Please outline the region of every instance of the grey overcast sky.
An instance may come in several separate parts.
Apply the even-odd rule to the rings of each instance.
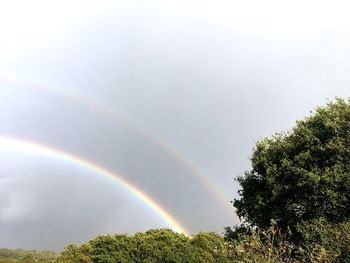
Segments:
[[[238,184],[232,179],[250,168],[249,157],[256,140],[290,128],[317,105],[324,105],[336,96],[349,97],[350,71],[350,21],[348,1],[246,1],[164,0],[86,1],[4,1],[0,3],[0,136],[5,142],[0,143],[0,247],[61,250],[69,242],[81,243],[103,233],[133,233],[151,228],[170,227],[169,223],[132,193],[110,179],[74,163],[28,149],[18,149],[5,141],[9,137],[46,146],[90,161],[117,174],[154,200],[191,234],[200,231],[223,231],[223,227],[239,222],[230,203],[237,196]]]

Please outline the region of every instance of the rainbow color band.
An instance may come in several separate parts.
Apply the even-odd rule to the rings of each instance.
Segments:
[[[165,210],[157,203],[144,193],[134,186],[129,183],[118,175],[107,170],[91,162],[74,155],[52,148],[32,142],[19,139],[15,138],[0,136],[0,149],[4,148],[8,148],[21,151],[33,153],[33,152],[42,154],[53,158],[60,159],[73,163],[98,174],[108,177],[130,192],[136,196],[145,203],[151,208],[170,225],[173,230],[177,232],[182,233],[189,236],[186,230]]]
[[[21,78],[12,74],[2,72],[0,75],[0,79],[6,80],[15,83],[24,84],[37,89],[45,90],[94,108],[119,120],[143,136],[159,146],[170,155],[177,160],[210,189],[213,194],[225,204],[226,204],[231,214],[232,210],[232,205],[229,203],[232,198],[228,192],[211,176],[205,173],[186,156],[168,142],[164,141],[153,134],[120,112],[99,102],[92,97],[80,92],[78,93],[71,89],[57,87],[52,85],[48,85],[41,82],[33,81],[32,78]]]

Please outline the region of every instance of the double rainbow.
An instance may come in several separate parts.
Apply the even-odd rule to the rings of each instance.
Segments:
[[[94,98],[81,92],[77,93],[75,90],[61,88],[41,82],[33,81],[33,78],[21,78],[10,73],[0,72],[0,79],[17,84],[29,86],[29,87],[48,91],[60,96],[67,98],[81,104],[89,106],[119,120],[146,138],[150,140],[162,148],[166,152],[176,159],[204,183],[218,199],[220,199],[224,205],[226,204],[231,213],[232,207],[228,201],[232,198],[225,190],[215,179],[202,171],[187,157],[168,142],[162,140],[135,122],[131,121],[127,116],[116,110],[101,103]],[[186,230],[164,209],[152,199],[137,188],[126,181],[116,174],[101,167],[94,163],[79,157],[53,148],[28,141],[7,137],[0,137],[0,147],[5,146],[17,149],[23,151],[37,152],[51,157],[65,160],[69,162],[74,163],[94,172],[110,178],[135,195],[144,202],[159,215],[176,231],[188,235]]]
[[[19,77],[7,72],[7,73],[2,72],[0,75],[0,79],[21,85],[23,84],[32,88],[49,91],[55,94],[69,99],[75,102],[90,106],[90,107],[109,115],[112,117],[117,119],[163,149],[167,153],[177,160],[189,170],[195,176],[208,187],[211,191],[223,204],[227,204],[227,208],[232,212],[232,206],[230,205],[231,195],[213,177],[205,173],[188,157],[169,142],[161,139],[150,131],[133,121],[125,115],[111,107],[105,105],[89,95],[82,92],[77,92],[72,89],[57,87],[54,85],[47,84],[41,81],[35,81],[33,77],[27,78]]]

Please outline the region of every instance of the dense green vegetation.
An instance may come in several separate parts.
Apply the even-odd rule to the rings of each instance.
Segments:
[[[296,254],[297,247],[303,247],[309,250],[316,247],[334,261],[345,262],[350,262],[349,220],[350,214],[350,100],[346,101],[339,98],[335,102],[331,102],[325,107],[319,107],[303,120],[297,121],[297,125],[289,132],[276,134],[271,138],[265,138],[257,143],[251,159],[252,170],[246,172],[244,176],[237,178],[242,188],[239,192],[240,198],[233,202],[236,212],[245,223],[233,230],[227,230],[227,238],[233,240],[249,226],[259,227],[261,229],[267,229],[273,219],[283,234],[290,233],[287,239]]]
[[[271,219],[277,220],[279,226],[285,229],[289,227],[295,227],[301,222],[316,219],[323,218],[331,222],[341,222],[350,218],[350,208],[349,204],[350,194],[350,106],[344,100],[338,99],[336,103],[329,103],[327,107],[318,107],[315,113],[301,121],[297,121],[297,126],[289,132],[277,134],[271,138],[267,138],[258,142],[252,156],[252,170],[247,172],[244,177],[238,179],[242,187],[239,193],[242,198],[233,202],[237,210],[237,214],[251,224],[264,228],[269,227]]]
[[[13,250],[5,248],[0,248],[0,263],[14,263],[19,262],[23,263],[40,262],[44,263],[48,262],[52,262],[58,255],[59,254],[53,251],[35,250],[17,249],[13,249]]]
[[[66,262],[96,262],[100,263],[129,262],[142,262],[146,263],[161,262],[185,262],[226,262],[226,249],[224,239],[218,234],[213,232],[209,233],[198,233],[191,239],[185,235],[176,233],[169,229],[153,229],[143,233],[139,232],[132,236],[124,234],[98,236],[94,239],[83,244],[79,247],[74,244],[67,245],[55,262],[57,263]]]
[[[251,158],[252,170],[246,172],[244,176],[237,178],[242,188],[239,192],[240,198],[233,201],[237,215],[242,219],[242,225],[226,229],[224,237],[216,233],[199,233],[190,237],[174,232],[169,229],[155,229],[133,235],[121,234],[99,236],[79,246],[75,244],[68,245],[53,262],[58,263],[122,263],[126,262],[163,263],[184,263],[188,262],[209,263],[250,262],[350,262],[350,105],[350,101],[338,99],[324,107],[319,107],[303,120],[297,121],[297,125],[289,132],[276,134],[271,138],[266,138],[257,142]],[[0,263],[19,262],[48,262],[57,256],[51,252],[47,252],[1,249],[0,254]]]
[[[191,262],[206,263],[258,262],[278,263],[283,262],[350,262],[344,255],[348,255],[350,235],[350,222],[335,229],[321,229],[319,223],[314,224],[318,230],[304,233],[314,233],[309,238],[310,243],[306,246],[295,246],[289,240],[290,233],[283,233],[274,220],[271,226],[265,230],[257,228],[247,227],[233,239],[226,240],[220,235],[216,233],[199,233],[190,238],[167,229],[155,229],[142,233],[137,233],[132,236],[122,234],[98,236],[94,239],[79,246],[72,244],[66,246],[54,263],[122,263],[126,262],[165,263],[187,263]],[[318,240],[315,243],[312,239]]]

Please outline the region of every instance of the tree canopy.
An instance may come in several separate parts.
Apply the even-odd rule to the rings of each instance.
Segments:
[[[237,179],[242,188],[239,192],[240,198],[234,200],[233,204],[239,217],[252,225],[258,226],[266,229],[270,225],[271,219],[276,220],[282,229],[295,228],[299,223],[312,220],[323,218],[330,222],[335,223],[349,220],[350,210],[350,100],[346,101],[337,97],[336,102],[330,102],[324,107],[319,107],[307,117],[297,122],[295,127],[290,131],[276,134],[270,138],[266,138],[257,142],[251,158],[252,169]]]
[[[39,250],[14,249],[0,248],[0,263],[4,263],[31,262],[50,262],[55,259],[58,255],[58,253],[53,251]]]
[[[132,236],[124,234],[106,235],[100,235],[90,241],[85,243],[79,247],[75,244],[71,244],[65,247],[56,261],[57,263],[64,262],[68,262],[87,263],[91,262],[98,263],[123,263],[132,262],[155,263],[178,263],[194,262],[203,263],[220,263],[229,262],[225,250],[225,243],[223,237],[218,234],[213,232],[207,233],[200,232],[191,239],[183,234],[176,233],[169,229],[152,229],[145,232],[139,232]]]

